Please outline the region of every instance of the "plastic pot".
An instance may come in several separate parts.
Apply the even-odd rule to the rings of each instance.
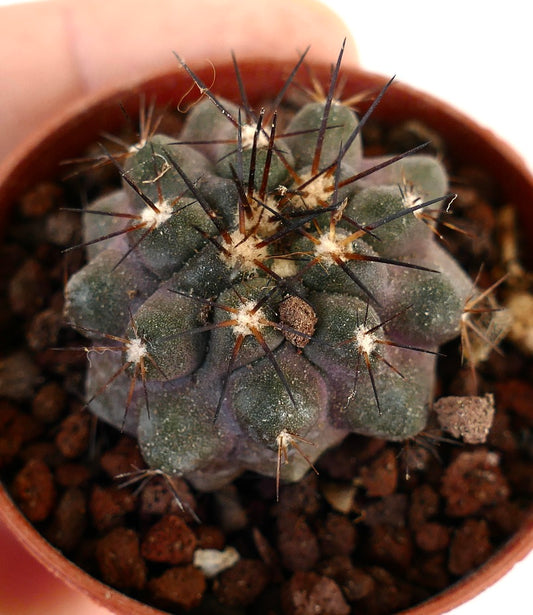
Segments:
[[[9,221],[9,213],[25,190],[43,179],[56,177],[65,171],[58,166],[60,162],[78,155],[104,131],[113,132],[124,118],[118,103],[122,103],[132,117],[136,116],[140,93],[144,92],[148,101],[154,95],[160,105],[175,105],[190,87],[190,79],[183,70],[170,74],[161,75],[128,91],[117,91],[86,99],[60,114],[7,160],[0,172],[0,232]],[[450,156],[460,164],[470,161],[483,168],[493,177],[501,192],[501,200],[516,205],[521,227],[533,234],[533,179],[521,159],[504,143],[490,132],[442,102],[402,84],[396,83],[390,89],[375,111],[375,116],[387,125],[415,118],[444,136]],[[78,568],[47,542],[19,511],[5,490],[0,487],[0,517],[25,547],[56,576],[115,613],[131,615],[155,615],[160,612],[138,602],[105,585]],[[468,600],[502,577],[511,567],[533,549],[533,518],[529,520],[495,555],[473,574],[426,602],[406,611],[413,615],[429,615],[446,612]],[[292,67],[267,60],[240,63],[240,67],[251,103],[271,96],[279,90]],[[344,70],[346,81],[344,97],[365,90],[377,91],[386,81],[383,77],[358,69]],[[238,97],[233,67],[229,64],[216,67],[215,93],[227,97]],[[327,81],[329,66],[317,66],[312,69],[323,81]],[[203,73],[200,67],[199,72],[209,83],[212,70],[209,66]],[[303,73],[297,79],[306,81]]]

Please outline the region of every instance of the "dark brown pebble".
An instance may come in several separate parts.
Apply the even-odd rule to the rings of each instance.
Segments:
[[[363,570],[354,566],[349,556],[338,555],[322,561],[319,566],[319,572],[324,575],[333,579],[338,584],[347,600],[351,602],[361,599],[368,595],[375,590],[375,583],[372,577]]]
[[[509,414],[501,409],[497,408],[494,418],[492,427],[488,437],[488,444],[493,448],[495,448],[504,453],[515,453],[518,448],[518,443],[516,438],[516,434],[511,425],[511,418]]]
[[[491,534],[502,537],[507,537],[515,533],[521,526],[527,517],[527,510],[520,507],[518,503],[511,501],[505,501],[500,504],[494,506],[486,507],[484,511],[484,516],[487,520],[490,526]]]
[[[377,497],[390,495],[396,491],[398,480],[398,467],[396,454],[391,448],[387,448],[376,458],[368,465],[362,467],[360,473],[360,477],[369,497]]]
[[[54,245],[62,247],[69,247],[79,242],[79,237],[80,225],[79,214],[75,212],[56,210],[51,213],[46,219],[45,234],[48,241]]]
[[[86,452],[89,442],[91,421],[91,417],[88,413],[80,412],[69,415],[61,422],[58,434],[56,435],[55,442],[58,448],[64,456],[69,459],[76,458]]]
[[[408,496],[403,493],[395,493],[371,502],[364,506],[362,510],[362,522],[366,525],[371,526],[383,524],[389,525],[395,527],[404,527],[406,524],[406,517],[408,506]]]
[[[409,606],[413,601],[413,596],[414,590],[413,586],[398,579],[385,569],[378,566],[372,566],[365,569],[367,574],[371,575],[374,581],[376,589],[361,600],[358,605],[361,613],[366,613],[374,615],[389,615],[397,612]]]
[[[155,603],[165,608],[170,608],[181,607],[187,610],[191,609],[197,606],[201,603],[206,587],[205,577],[201,571],[191,565],[174,567],[167,570],[159,577],[151,579],[148,584],[148,589],[152,596]]]
[[[71,488],[66,490],[60,498],[54,512],[51,525],[46,532],[46,536],[51,543],[62,551],[71,552],[77,547],[83,536],[87,525],[87,512],[86,497],[81,489],[77,488]]]
[[[225,536],[219,527],[202,524],[195,528],[195,532],[197,540],[197,547],[201,549],[208,549],[223,550],[226,542]]]
[[[335,480],[347,481],[351,481],[356,474],[360,461],[359,462],[358,448],[360,437],[352,434],[345,438],[340,445],[325,452],[320,458],[318,462],[319,470],[322,477],[326,475]]]
[[[19,411],[17,406],[6,400],[0,400],[0,467],[6,465],[12,461],[19,451],[23,444],[37,437],[41,433],[41,428],[33,418]]]
[[[16,272],[9,283],[8,294],[11,308],[14,314],[28,318],[32,317],[43,308],[50,292],[50,287],[47,273],[43,266],[34,259],[28,259]]]
[[[32,416],[44,423],[51,423],[59,419],[65,408],[67,395],[65,391],[57,382],[50,382],[43,385],[37,392],[32,401]]]
[[[113,528],[123,524],[124,516],[135,509],[136,498],[128,490],[119,488],[114,486],[110,487],[102,487],[96,484],[91,491],[89,503],[89,508],[91,515],[92,525],[100,532],[105,532]]]
[[[57,484],[65,488],[80,487],[86,484],[90,479],[92,475],[88,467],[80,463],[74,462],[69,462],[58,465],[55,469],[55,477]]]
[[[310,471],[306,476],[296,483],[289,484],[281,486],[279,501],[274,508],[274,514],[278,516],[282,516],[289,512],[300,513],[306,515],[313,515],[318,511],[320,504],[320,498],[317,475]]]
[[[42,182],[25,194],[20,202],[21,213],[28,218],[33,218],[40,217],[52,210],[62,200],[63,192],[61,188],[58,184],[50,182]]]
[[[533,386],[526,381],[514,379],[501,382],[496,385],[496,395],[498,402],[501,407],[511,411],[522,418],[527,420],[530,425],[533,425]]]
[[[449,570],[452,574],[461,576],[475,568],[485,561],[490,555],[493,549],[490,541],[488,525],[484,519],[467,519],[460,528],[456,530],[452,538],[450,549],[448,566]]]
[[[174,514],[180,516],[189,521],[194,518],[193,512],[196,510],[196,500],[187,483],[183,479],[173,476],[171,486],[167,480],[160,477],[155,477],[146,484],[142,489],[140,495],[140,511],[142,514],[155,515]]]
[[[197,546],[197,540],[194,533],[182,518],[176,515],[167,515],[157,522],[149,529],[141,543],[141,552],[144,558],[150,561],[158,562],[162,562],[175,565],[179,564],[192,562],[194,552]]]
[[[23,512],[30,521],[37,522],[45,520],[51,513],[55,504],[56,498],[56,490],[52,474],[49,468],[43,461],[36,459],[32,459],[16,474],[12,487],[13,496]]]
[[[145,468],[145,464],[136,441],[130,437],[122,435],[115,445],[101,456],[100,463],[101,468],[107,473],[110,478],[115,478],[119,475],[126,474]]]
[[[450,585],[450,575],[447,569],[447,551],[431,553],[417,557],[416,566],[411,566],[407,573],[408,580],[415,585],[426,588],[432,592],[443,590]]]
[[[311,572],[295,572],[289,582],[285,583],[282,589],[282,606],[284,615],[346,615],[350,614],[350,608],[344,598],[339,586],[330,578]]]
[[[242,558],[234,566],[224,571],[214,580],[213,589],[215,596],[220,603],[227,606],[247,606],[253,603],[258,596],[263,592],[269,580],[269,573],[266,565],[261,560]]]
[[[96,557],[103,580],[110,585],[119,589],[126,590],[131,589],[142,590],[146,583],[147,572],[146,565],[140,553],[138,536],[134,530],[121,527],[112,530],[96,543]]]
[[[53,469],[64,463],[64,458],[53,442],[38,440],[23,447],[20,452],[20,456],[22,460],[27,461],[34,459],[40,460]]]
[[[447,548],[450,540],[450,532],[449,528],[442,524],[434,522],[427,522],[418,527],[415,532],[415,541],[418,547],[424,551],[431,552],[442,550]]]
[[[50,308],[38,312],[30,321],[26,334],[26,339],[30,348],[34,351],[42,351],[49,347],[58,345],[59,332],[64,324],[64,320],[61,312],[55,309]]]
[[[357,531],[354,525],[348,517],[334,513],[329,513],[326,518],[317,528],[317,536],[319,541],[321,553],[323,557],[329,557],[335,555],[349,555],[355,548],[357,541]]]
[[[24,351],[20,351],[0,359],[0,390],[3,397],[15,401],[31,400],[35,389],[42,380],[42,378],[39,368],[28,353]]]
[[[436,491],[428,484],[424,484],[414,489],[411,494],[409,512],[409,523],[412,528],[417,527],[438,513],[440,505],[440,497]]]
[[[313,532],[303,516],[299,516],[293,513],[288,513],[282,517],[278,517],[277,522],[278,531],[277,538],[277,546],[280,553],[283,565],[288,569],[294,571],[300,570],[307,571],[313,569],[319,559],[320,553],[319,543],[316,536]]]
[[[413,543],[409,529],[395,527],[384,525],[378,525],[371,528],[370,535],[368,539],[367,548],[370,556],[372,560],[381,564],[387,564],[397,568],[406,568],[410,565],[413,555]]]

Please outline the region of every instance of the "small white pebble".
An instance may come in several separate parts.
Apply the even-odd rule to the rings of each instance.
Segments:
[[[228,546],[222,551],[214,549],[198,549],[194,552],[193,561],[193,565],[201,569],[207,578],[211,578],[216,576],[223,571],[235,565],[240,558],[239,554],[234,547]]]

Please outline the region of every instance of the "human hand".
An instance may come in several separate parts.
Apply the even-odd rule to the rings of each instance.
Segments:
[[[297,52],[311,45],[309,58],[330,62],[338,53],[342,40],[349,34],[340,19],[325,6],[314,0],[259,0],[243,3],[226,0],[198,0],[194,3],[178,0],[158,0],[149,4],[143,0],[51,0],[0,8],[2,35],[0,39],[0,81],[3,85],[0,100],[0,162],[33,132],[66,106],[85,95],[121,84],[128,85],[151,73],[178,68],[172,51],[176,51],[189,62],[208,59],[215,64],[222,59],[227,61],[231,49],[240,58],[264,56],[297,60]],[[356,61],[355,45],[349,39],[343,62],[350,64]]]

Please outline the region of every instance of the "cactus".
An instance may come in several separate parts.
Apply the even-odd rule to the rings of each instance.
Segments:
[[[67,283],[65,312],[68,322],[92,340],[86,387],[90,410],[103,420],[136,437],[148,467],[172,476],[183,476],[201,491],[219,488],[246,470],[297,482],[321,454],[353,432],[400,441],[424,430],[432,397],[439,346],[459,335],[465,303],[472,295],[473,283],[439,241],[434,225],[441,209],[451,201],[444,169],[437,159],[414,150],[385,160],[364,157],[361,129],[388,85],[361,119],[333,95],[338,80],[341,52],[325,99],[304,104],[279,128],[277,111],[253,113],[244,98],[241,106],[213,95],[201,80],[181,62],[206,97],[188,112],[180,136],[155,134],[130,148],[123,162],[107,155],[120,171],[123,187],[89,205],[83,213],[83,232],[88,261]]]

